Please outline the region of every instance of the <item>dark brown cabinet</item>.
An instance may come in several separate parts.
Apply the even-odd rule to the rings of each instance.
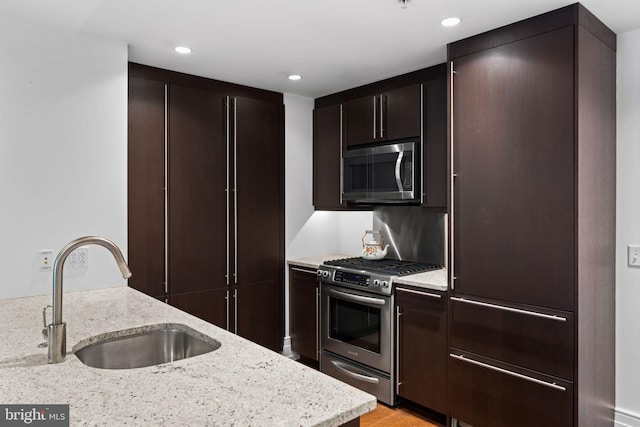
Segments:
[[[396,313],[397,319],[396,332],[397,346],[396,353],[398,370],[397,375],[397,394],[401,397],[443,414],[447,413],[447,375],[447,338],[446,293],[434,291],[412,289],[398,285],[396,289]]]
[[[443,64],[437,66],[316,99],[314,114],[314,166],[313,197],[315,210],[359,210],[372,208],[361,205],[347,205],[341,197],[343,176],[341,166],[342,151],[360,145],[413,138],[420,142],[422,194],[421,205],[428,208],[447,209],[447,100],[446,68]]]
[[[129,119],[129,258],[136,278],[129,281],[130,286],[164,300],[177,307],[274,350],[281,350],[284,327],[283,166],[283,116],[282,95],[138,65],[130,63]],[[143,274],[135,274],[138,267]]]
[[[317,278],[315,270],[309,270],[298,267],[290,266],[289,271],[290,317],[290,328],[291,346],[292,350],[308,361],[319,362],[319,303],[320,293],[319,282]]]
[[[342,133],[342,119],[343,109],[342,104],[331,104],[326,106],[314,109],[313,124],[313,171],[314,175],[313,186],[313,203],[316,209],[326,209],[330,210],[347,208],[342,199],[342,181],[341,158],[343,140]]]
[[[615,292],[614,285],[615,183],[615,35],[580,5],[576,4],[448,45],[448,55],[452,69],[451,86],[452,151],[451,260],[450,346],[448,392],[451,418],[475,426],[591,426],[612,425],[614,404]]]
[[[421,133],[421,84],[415,84],[392,89],[385,92],[349,100],[345,104],[345,117],[346,127],[345,136],[346,142],[343,149],[357,145],[415,137],[419,137]]]

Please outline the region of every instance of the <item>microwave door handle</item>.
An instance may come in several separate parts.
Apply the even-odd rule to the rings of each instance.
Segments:
[[[396,182],[398,189],[399,193],[403,191],[403,186],[401,178],[401,170],[402,162],[404,155],[404,151],[400,151],[398,154],[398,157],[396,161],[395,170],[395,176]]]

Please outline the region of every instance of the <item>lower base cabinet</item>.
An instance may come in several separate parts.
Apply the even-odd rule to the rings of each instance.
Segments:
[[[319,282],[316,275],[316,270],[311,270],[295,267],[289,267],[289,274],[290,306],[290,326],[291,346],[292,350],[308,361],[319,362],[319,335],[318,331],[319,323]]]
[[[494,360],[486,360],[474,355],[465,355],[462,359],[452,351],[449,374],[449,406],[451,418],[463,424],[451,423],[455,427],[459,425],[478,427],[542,427],[567,427],[573,425],[573,388],[571,383],[550,377],[545,377],[537,373],[525,371],[512,366],[498,365]]]
[[[447,325],[446,294],[435,291],[419,290],[403,287],[399,285],[396,288],[396,314],[397,318],[396,331],[397,337],[397,388],[398,396],[442,414],[447,414]]]

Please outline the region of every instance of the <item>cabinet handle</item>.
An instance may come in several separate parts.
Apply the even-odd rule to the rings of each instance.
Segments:
[[[450,228],[449,232],[450,252],[450,269],[451,275],[450,284],[451,290],[455,289],[455,236],[454,231],[455,227],[454,194],[454,179],[455,175],[454,170],[454,108],[454,62],[451,60],[450,65],[450,114],[450,166],[451,173],[450,180]]]
[[[479,366],[488,369],[508,375],[531,382],[561,391],[566,391],[566,388],[555,383],[552,383],[524,375],[508,370],[491,365],[471,359],[462,355],[450,353],[450,357],[454,358],[461,361]]]
[[[320,355],[320,301],[321,295],[319,285],[316,289],[316,309],[315,313],[316,325],[316,354],[319,361]]]
[[[402,314],[399,306],[396,306],[396,355],[395,353],[396,361],[396,374],[397,378],[396,385],[396,394],[400,394],[400,387],[401,383],[400,372],[400,321]]]
[[[380,129],[379,134],[381,139],[384,138],[384,99],[385,101],[384,95],[381,94],[379,97],[379,101],[380,117],[379,122],[380,120]]]
[[[442,295],[438,294],[435,294],[426,292],[422,292],[408,289],[400,288],[396,287],[396,291],[398,291],[416,294],[423,296],[440,299]]]
[[[235,334],[238,335],[238,329],[239,331],[238,324],[238,300],[237,289],[238,288],[234,289],[234,316],[235,330]]]
[[[420,162],[421,169],[420,172],[420,189],[421,187],[420,201],[421,205],[424,204],[425,198],[426,192],[425,194],[426,189],[424,183],[424,171],[426,154],[426,148],[424,140],[424,84],[420,84],[420,143],[421,151],[420,151],[422,159]]]
[[[451,300],[464,303],[486,307],[520,314],[538,317],[556,321],[565,322],[568,320],[564,317],[556,315],[552,315],[526,310],[518,309],[501,305],[486,303],[478,301],[457,297],[450,297]]]
[[[233,110],[233,151],[234,149],[233,158],[233,181],[234,189],[233,187],[234,199],[234,271],[234,284],[238,284],[238,211],[237,213],[238,201],[237,176],[237,98],[234,97]],[[236,325],[236,331],[237,329],[237,323]]]
[[[343,116],[344,112],[343,108],[343,104],[340,104],[340,138],[339,136],[340,144],[340,157],[339,161],[340,167],[339,174],[340,172],[340,186],[339,190],[340,198],[340,206],[344,203],[343,199],[344,181],[344,167],[342,159],[342,155],[344,147],[343,146]]]
[[[169,251],[168,234],[169,230],[168,225],[168,190],[169,192],[168,183],[168,106],[168,86],[166,83],[164,86],[164,264],[164,289],[165,295],[169,293]]]
[[[225,298],[226,302],[226,330],[229,331],[230,326],[229,322],[230,318],[229,313],[229,290],[227,289]]]
[[[377,378],[364,375],[353,372],[347,369],[346,365],[343,364],[337,361],[331,361],[332,364],[339,370],[348,376],[358,380],[374,384],[379,384],[379,379]]]
[[[230,245],[230,196],[229,192],[230,184],[230,135],[231,131],[230,126],[230,97],[226,95],[225,102],[226,128],[226,187],[225,189],[226,197],[226,272],[225,279],[226,277],[226,286],[230,285],[230,253],[229,249]],[[228,316],[227,318],[227,330],[229,325]]]
[[[377,98],[374,94],[373,99],[373,140],[377,139],[376,138],[377,130],[377,122],[376,111],[377,111],[376,98]]]

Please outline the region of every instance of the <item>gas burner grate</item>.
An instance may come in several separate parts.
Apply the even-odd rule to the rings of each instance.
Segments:
[[[374,260],[365,259],[358,257],[327,261],[323,264],[337,267],[341,267],[359,270],[382,272],[398,276],[412,274],[442,268],[441,265],[408,261],[390,259]]]

